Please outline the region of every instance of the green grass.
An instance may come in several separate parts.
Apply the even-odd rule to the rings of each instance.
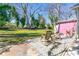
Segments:
[[[23,36],[28,37],[33,37],[40,36],[46,32],[46,30],[20,30],[12,31],[0,30],[0,35],[5,35],[9,36],[8,35],[18,36],[22,36],[25,37]]]
[[[17,39],[11,38],[4,38],[0,40],[0,42],[5,42],[11,44],[18,44],[24,42],[26,40],[19,38],[15,38]]]
[[[14,44],[24,42],[22,41],[26,40],[30,38],[32,38],[36,37],[34,38],[41,36],[41,35],[46,33],[46,30],[23,30],[25,29],[21,30],[11,31],[4,30],[0,30],[0,42],[3,42],[14,43]]]

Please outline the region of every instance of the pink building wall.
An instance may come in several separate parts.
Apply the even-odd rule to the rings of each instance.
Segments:
[[[56,29],[60,32],[58,33],[62,33],[66,36],[67,31],[70,31],[72,33],[73,30],[76,31],[76,25],[77,21],[76,20],[73,20],[69,21],[59,22],[57,26],[58,28]]]

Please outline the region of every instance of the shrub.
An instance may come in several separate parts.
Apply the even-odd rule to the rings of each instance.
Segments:
[[[52,27],[49,23],[47,26],[48,29],[52,29]]]
[[[46,28],[45,25],[40,24],[38,28],[41,28],[42,29]]]
[[[2,27],[7,28],[9,29],[7,30],[16,30],[17,28],[14,24],[10,23],[7,23]]]
[[[0,26],[1,28],[4,24],[5,25],[6,22],[2,20],[0,20]]]

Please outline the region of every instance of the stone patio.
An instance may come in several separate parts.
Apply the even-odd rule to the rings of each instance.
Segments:
[[[1,56],[48,56],[48,53],[53,46],[53,44],[48,45],[50,46],[45,46],[41,43],[40,38],[33,38],[35,39],[30,39],[25,41],[23,44],[13,45],[11,47],[8,51],[6,51],[1,54],[0,55]],[[77,47],[74,45],[76,44],[70,43],[74,41],[74,39],[69,38],[67,39],[63,39],[59,42],[63,43],[61,44],[56,48],[51,51],[53,55],[58,53],[62,51],[63,49],[69,45],[71,45],[71,47],[73,46]],[[69,49],[71,49],[72,51],[65,54],[64,56],[67,56],[78,55],[78,49],[74,49],[73,51],[72,48]],[[69,44],[64,44],[67,43]],[[60,56],[59,54],[58,56]],[[78,44],[77,43],[77,45],[78,45]],[[72,52],[72,53],[71,54],[71,52]]]

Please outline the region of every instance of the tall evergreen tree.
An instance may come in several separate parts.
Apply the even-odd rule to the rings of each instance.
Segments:
[[[0,26],[4,26],[3,25],[7,23],[5,22],[9,22],[11,18],[10,14],[11,16],[11,6],[8,4],[0,4]]]

